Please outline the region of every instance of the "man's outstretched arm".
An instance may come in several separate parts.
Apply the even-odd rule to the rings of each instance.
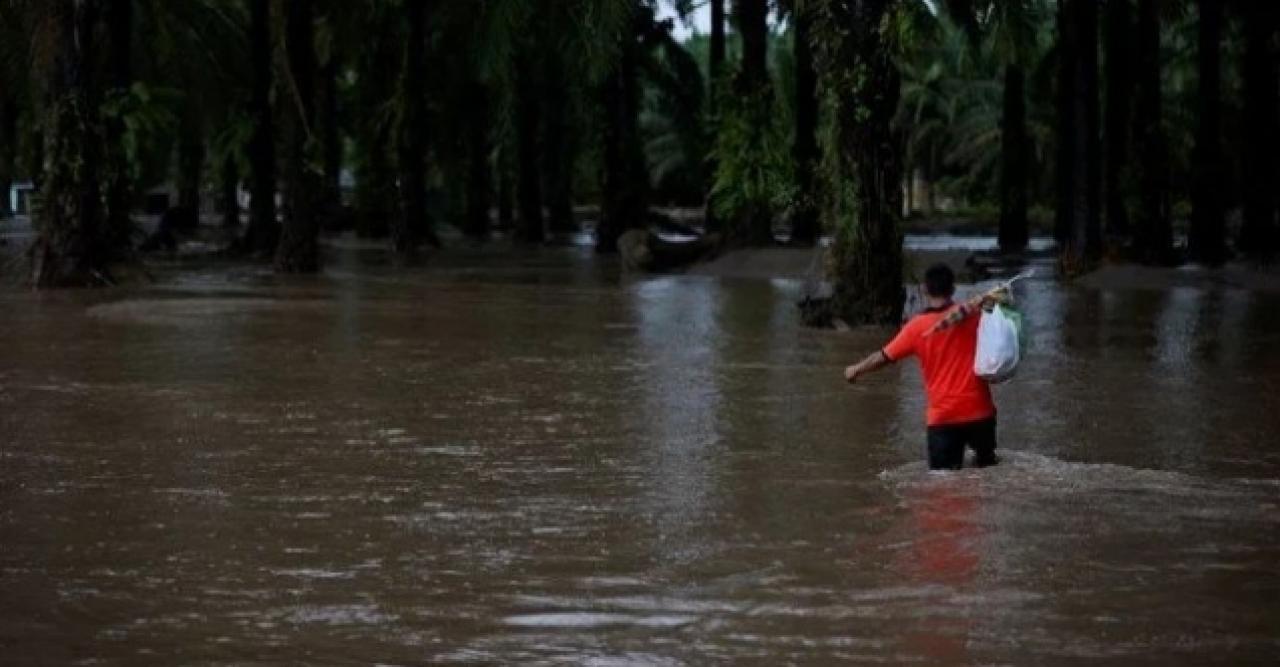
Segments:
[[[846,381],[850,383],[854,383],[861,376],[878,370],[892,363],[882,350],[878,350],[858,363],[847,367],[844,373]]]

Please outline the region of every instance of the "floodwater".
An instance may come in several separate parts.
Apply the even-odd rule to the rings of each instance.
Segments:
[[[1120,664],[1272,664],[1280,653],[1280,301],[1277,295],[1228,290],[1104,291],[1031,280],[1018,287],[1031,327],[1030,355],[1014,380],[998,388],[1002,466],[933,475],[923,469],[923,403],[915,367],[894,367],[852,388],[841,383],[841,368],[881,344],[889,331],[829,332],[798,328],[792,282],[719,280],[692,276],[622,278],[613,265],[576,248],[456,257],[421,268],[387,268],[356,251],[339,254],[318,278],[277,278],[259,269],[228,265],[171,267],[145,289],[0,295],[0,664],[420,664],[424,663],[642,665],[733,663]]]

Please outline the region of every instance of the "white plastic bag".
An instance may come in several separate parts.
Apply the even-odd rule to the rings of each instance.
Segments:
[[[990,383],[1001,383],[1014,376],[1022,355],[1020,347],[1021,317],[1018,312],[1004,305],[999,305],[989,312],[983,312],[978,326],[977,343],[974,365],[974,372],[980,378]]]

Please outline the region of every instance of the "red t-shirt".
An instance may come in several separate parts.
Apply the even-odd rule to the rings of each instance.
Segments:
[[[944,309],[931,309],[913,318],[905,324],[893,340],[882,351],[891,362],[901,360],[913,355],[918,357],[923,374],[928,404],[927,421],[928,426],[964,423],[982,420],[995,415],[995,409],[988,384],[976,376],[973,370],[977,342],[978,316],[970,316],[960,323],[926,337],[925,333],[955,306]]]

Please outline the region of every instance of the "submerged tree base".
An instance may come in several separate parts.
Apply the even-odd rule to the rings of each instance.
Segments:
[[[678,242],[665,240],[648,230],[634,229],[622,234],[617,243],[624,267],[629,270],[658,272],[679,269],[715,256],[722,244],[722,239],[717,233],[691,241]]]
[[[66,261],[65,255],[54,250],[49,242],[38,239],[27,252],[31,267],[30,280],[31,287],[38,289],[97,287],[112,287],[153,283],[154,279],[140,260],[114,262],[110,264],[95,266]]]
[[[797,304],[800,314],[801,321],[804,326],[814,328],[837,328],[835,312],[831,298],[806,294]]]
[[[54,248],[54,244],[44,239],[39,239],[31,247],[28,252],[31,265],[31,286],[37,289],[71,287],[108,286],[116,284],[105,271],[105,267],[101,269],[85,266],[78,262],[68,261],[63,254]]]

